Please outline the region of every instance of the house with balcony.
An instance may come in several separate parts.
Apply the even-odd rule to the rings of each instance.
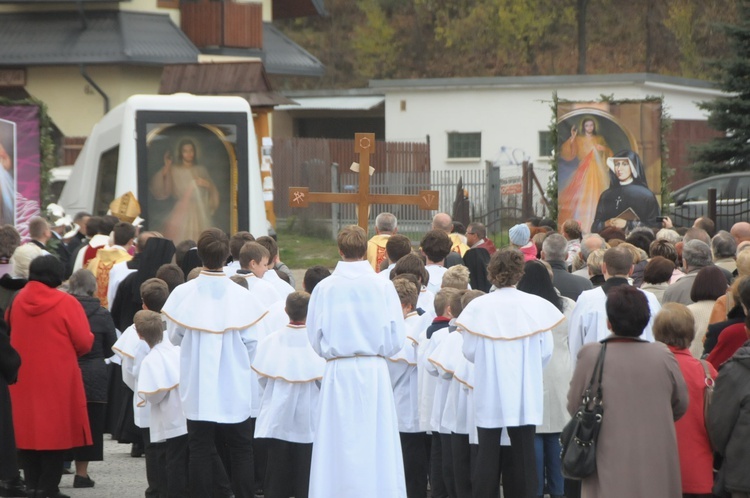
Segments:
[[[59,133],[64,152],[60,163],[70,164],[93,126],[107,111],[133,95],[190,91],[194,93],[243,95],[255,105],[263,122],[275,104],[290,102],[272,92],[266,74],[318,76],[325,70],[320,61],[286,37],[271,24],[272,19],[326,14],[321,0],[264,0],[252,1],[230,0],[0,0],[0,96],[15,99],[31,96],[44,102]],[[178,68],[190,64],[190,79]],[[219,66],[230,62],[235,72]],[[256,123],[257,128],[268,130],[267,123]]]

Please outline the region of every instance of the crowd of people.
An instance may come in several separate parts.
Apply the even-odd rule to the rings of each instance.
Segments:
[[[583,235],[579,221],[567,220],[558,231],[554,221],[534,218],[509,229],[507,246],[497,249],[480,222],[464,226],[439,212],[419,241],[402,235],[393,213],[378,214],[372,239],[358,226],[343,227],[336,240],[341,260],[332,271],[319,265],[306,269],[300,292],[290,270],[281,262],[275,238],[209,228],[195,241],[172,241],[153,231],[138,232],[130,218],[79,214],[69,234],[41,216],[30,221],[28,243],[10,225],[0,226],[0,437],[0,496],[65,497],[58,486],[67,467],[77,488],[95,487],[88,463],[102,460],[104,434],[130,446],[131,457],[145,455],[146,497],[328,497],[499,498],[567,497],[750,497],[747,449],[750,444],[750,318],[750,222],[716,233],[710,219],[699,218],[692,227],[634,228],[628,233],[613,227]],[[562,471],[560,433],[582,404],[599,403],[604,410],[596,448],[596,472],[580,480],[567,479]],[[597,369],[598,400],[588,396]]]

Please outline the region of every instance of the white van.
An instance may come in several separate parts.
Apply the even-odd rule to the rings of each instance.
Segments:
[[[212,225],[231,233],[244,229],[258,236],[268,234],[263,199],[257,145],[250,106],[247,101],[239,97],[176,95],[135,95],[108,113],[95,125],[80,154],[60,195],[59,204],[71,215],[83,210],[99,216],[106,214],[112,200],[130,191],[139,201],[144,229],[159,231],[176,242],[187,239],[197,240],[198,233]]]

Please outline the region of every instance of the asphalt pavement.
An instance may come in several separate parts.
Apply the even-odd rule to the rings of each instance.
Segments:
[[[89,475],[95,482],[94,488],[73,488],[73,475],[63,475],[60,485],[61,492],[74,498],[142,498],[147,487],[144,457],[134,458],[130,456],[130,444],[120,444],[110,439],[110,435],[104,435],[104,462],[90,462],[89,467]]]

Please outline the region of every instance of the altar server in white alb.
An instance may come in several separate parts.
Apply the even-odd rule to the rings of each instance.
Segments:
[[[254,382],[251,366],[256,350],[258,338],[266,335],[262,320],[265,310],[249,297],[248,291],[233,282],[223,273],[222,268],[229,254],[228,238],[224,232],[214,227],[204,231],[199,238],[197,248],[203,267],[198,277],[179,286],[173,291],[162,310],[165,317],[170,340],[181,347],[180,393],[188,428],[190,485],[191,496],[197,498],[212,496],[215,487],[225,487],[229,480],[216,451],[215,439],[218,434],[227,442],[231,465],[231,487],[236,497],[254,498],[254,480],[252,443],[254,427],[251,418],[251,396],[250,383]]]
[[[464,336],[463,353],[475,366],[474,401],[479,444],[473,487],[474,498],[497,498],[499,491],[501,457],[512,461],[512,471],[503,477],[504,496],[536,498],[537,484],[534,444],[535,426],[543,423],[543,367],[550,358],[553,350],[552,328],[564,319],[564,315],[553,305],[545,299],[516,290],[514,286],[523,275],[524,257],[517,249],[507,249],[494,253],[488,266],[488,279],[498,290],[472,300],[462,312],[457,324]],[[500,448],[501,429],[506,427],[512,445]]]
[[[607,325],[606,305],[607,295],[611,289],[624,285],[630,285],[629,277],[633,270],[633,257],[626,247],[614,247],[606,250],[601,266],[605,281],[602,286],[582,292],[579,296],[570,318],[568,345],[571,357],[571,366],[575,366],[579,352],[583,345],[600,341],[612,334]],[[641,290],[647,298],[651,315],[650,319],[640,338],[649,342],[654,342],[652,327],[654,319],[662,307],[655,295],[650,292]]]
[[[415,308],[418,299],[417,280],[411,275],[394,278],[393,284],[399,296],[403,311],[407,334],[406,340],[401,350],[389,358],[388,366],[391,377],[398,418],[400,440],[402,448],[407,494],[408,498],[418,498],[426,496],[428,467],[428,437],[424,431],[420,431],[419,422],[419,411],[417,358],[418,338],[421,331],[422,322]]]
[[[150,410],[143,406],[139,406],[140,399],[137,394],[139,390],[139,374],[142,361],[150,350],[149,345],[139,337],[134,324],[130,324],[112,347],[115,354],[121,358],[122,369],[121,370],[123,382],[133,391],[133,397],[127,401],[133,405],[134,421],[135,425],[141,429],[143,435],[146,465],[146,474],[148,486],[145,495],[156,496],[166,493],[165,469],[163,468],[166,447],[157,440],[153,443],[150,434]],[[140,294],[144,309],[159,313],[169,296],[169,290],[166,282],[157,278],[152,278],[143,282],[140,287]]]
[[[262,306],[268,309],[276,302],[285,299],[277,291],[273,284],[263,279],[265,274],[268,270],[270,254],[266,248],[256,242],[248,242],[244,244],[239,253],[239,259],[240,269],[236,271],[236,274],[246,279],[250,293]]]
[[[315,431],[320,386],[326,364],[325,360],[316,354],[309,342],[305,323],[310,295],[304,292],[294,292],[286,297],[286,311],[290,319],[289,324],[260,341],[252,368],[257,374],[263,389],[263,396],[255,430],[255,438],[268,438],[268,464],[265,475],[264,490],[266,498],[308,498],[313,436]]]
[[[273,285],[281,297],[284,298],[289,294],[295,291],[294,287],[289,283],[281,279],[275,269],[276,263],[280,261],[278,255],[278,245],[276,241],[269,236],[262,236],[256,239],[256,242],[265,247],[269,252],[269,256],[268,271],[263,275],[263,279]]]
[[[431,441],[430,452],[430,483],[433,496],[440,497],[448,496],[448,491],[454,487],[448,482],[451,475],[443,472],[442,457],[442,448],[439,428],[433,425],[433,409],[437,405],[443,406],[442,397],[437,390],[439,385],[437,377],[428,373],[429,363],[428,358],[448,334],[452,318],[449,302],[452,297],[459,290],[452,288],[442,288],[434,298],[434,312],[437,316],[432,322],[420,335],[418,341],[418,351],[419,407],[420,427],[429,433]]]
[[[138,388],[139,405],[150,411],[150,438],[153,443],[165,442],[166,464],[165,480],[167,498],[189,496],[188,485],[188,444],[187,427],[179,394],[179,382],[180,348],[164,340],[163,321],[160,314],[152,311],[142,310],[135,314],[134,323],[138,336],[147,343],[150,350],[140,365]]]
[[[446,232],[439,230],[431,230],[425,234],[420,243],[422,252],[426,259],[426,268],[429,274],[429,281],[426,285],[428,290],[435,294],[440,290],[443,276],[447,270],[444,265],[446,257],[450,254],[452,242]]]
[[[477,431],[474,423],[473,386],[473,365],[462,354],[463,338],[462,333],[450,333],[433,352],[428,360],[439,376],[448,384],[441,422],[448,431],[447,435],[441,434],[441,446],[443,450],[443,466],[450,465],[454,476],[455,496],[463,498],[472,496],[471,478],[477,452]],[[469,302],[485,293],[478,290],[462,290],[452,295],[450,302],[451,313],[459,317],[463,309]]]
[[[403,466],[394,398],[386,359],[400,350],[406,337],[403,315],[398,296],[392,283],[379,278],[366,259],[367,238],[364,230],[357,226],[347,226],[337,235],[338,248],[343,261],[339,262],[331,276],[318,284],[311,296],[307,324],[309,340],[316,352],[327,360],[321,391],[319,423],[314,440],[309,494],[313,498],[347,497],[366,498],[401,498],[406,497]]]

